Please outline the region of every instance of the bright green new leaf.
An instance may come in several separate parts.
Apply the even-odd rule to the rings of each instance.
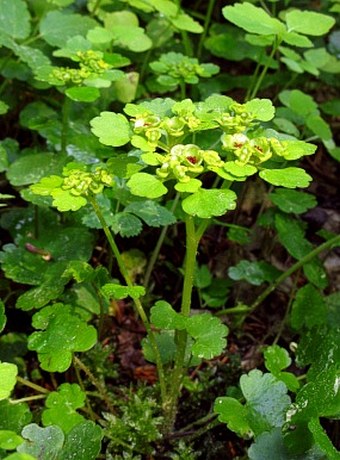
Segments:
[[[223,166],[224,170],[225,170],[234,176],[239,177],[247,177],[252,175],[256,173],[257,172],[257,168],[255,166],[247,164],[241,166],[233,161],[227,161]]]
[[[37,328],[44,330],[40,332],[35,332],[29,336],[28,345],[28,349],[37,351],[42,369],[52,372],[63,372],[67,370],[71,364],[72,358],[74,352],[86,351],[93,347],[97,340],[97,336],[95,328],[89,325],[76,314],[70,306],[59,304],[55,304],[41,310],[33,316],[33,325]]]
[[[99,98],[100,96],[100,92],[98,88],[94,87],[83,87],[75,86],[77,87],[73,87],[66,89],[65,94],[72,100],[78,102],[93,102]]]
[[[50,11],[44,16],[40,22],[39,30],[42,37],[50,46],[62,48],[66,46],[69,39],[77,36],[81,36],[85,37],[88,31],[92,29],[98,25],[95,20],[88,16],[83,16],[79,14],[67,14],[57,10]]]
[[[191,351],[194,356],[198,358],[211,359],[221,354],[226,345],[227,342],[225,338],[228,333],[228,328],[221,322],[219,318],[215,317],[208,313],[202,313],[204,314],[195,315],[186,319],[186,328],[188,332],[195,340]]]
[[[16,379],[18,371],[17,367],[15,364],[3,362],[0,362],[0,383],[1,381],[0,390],[0,401],[9,397],[16,383]]]
[[[269,194],[269,199],[282,211],[286,213],[291,213],[300,214],[305,212],[309,209],[313,208],[317,205],[317,201],[314,195],[305,192],[286,189],[276,189],[275,191]]]
[[[199,179],[193,178],[192,177],[189,181],[184,183],[178,182],[174,187],[178,192],[185,193],[194,193],[198,191],[201,187],[202,183]]]
[[[303,141],[296,140],[294,141],[288,141],[282,154],[283,157],[288,160],[295,160],[300,158],[303,156],[310,155],[314,154],[317,148],[317,146]]]
[[[125,211],[136,215],[141,219],[148,225],[152,227],[157,227],[174,224],[176,221],[174,214],[164,207],[153,201],[147,200],[148,201],[134,202],[128,205],[125,209]]]
[[[256,119],[262,121],[268,121],[272,119],[275,114],[275,109],[270,99],[260,99],[256,98],[246,103],[245,106],[246,110],[250,112],[254,117]]]
[[[31,19],[27,4],[24,0],[0,0],[0,31],[5,33],[14,38],[21,39],[25,39],[29,36],[31,27],[30,23],[30,19]]]
[[[0,449],[9,450],[13,450],[19,445],[23,442],[23,439],[14,432],[13,431],[5,430],[0,430]]]
[[[56,188],[50,192],[53,199],[52,204],[61,212],[72,211],[76,211],[78,210],[87,204],[87,199],[82,196],[76,196],[72,194],[69,190],[64,190],[60,188]]]
[[[0,333],[2,332],[6,324],[7,319],[5,313],[5,305],[1,299],[0,301]]]
[[[237,433],[242,437],[246,437],[250,435],[252,431],[248,423],[247,417],[248,413],[247,408],[243,405],[237,400],[233,398],[229,397],[221,397],[216,399],[214,406],[214,412],[218,414],[218,419],[222,422],[227,424],[228,428],[232,431]]]
[[[36,460],[36,458],[28,454],[24,453],[20,453],[16,452],[17,453],[13,453],[8,456],[5,457],[4,460]]]
[[[162,196],[167,193],[167,189],[159,179],[150,174],[141,172],[142,173],[137,173],[132,176],[127,183],[127,185],[133,195],[144,197],[151,199],[158,198]]]
[[[303,34],[315,36],[321,36],[326,34],[332,28],[335,23],[335,19],[333,17],[311,11],[302,11],[295,9],[297,10],[288,11],[285,16],[285,20],[287,24],[288,30]]]
[[[128,121],[123,114],[118,114],[110,112],[101,112],[100,116],[92,119],[90,123],[91,127],[91,131],[97,136],[102,144],[116,147],[124,145],[129,142],[130,138],[130,126]]]
[[[292,327],[297,330],[301,330],[303,327],[312,328],[323,324],[326,322],[327,314],[327,308],[323,297],[317,288],[310,284],[307,284],[298,290],[292,307],[291,320]]]
[[[262,179],[271,184],[276,186],[280,186],[288,188],[298,188],[308,187],[309,183],[312,181],[312,177],[303,170],[303,169],[295,167],[287,167],[289,168],[277,169],[266,169],[262,170],[259,174]]]
[[[134,298],[132,299],[137,299],[145,295],[145,288],[142,286],[124,286],[114,283],[108,283],[102,286],[101,290],[105,297],[109,298],[119,299],[123,299],[129,297]]]
[[[51,192],[55,189],[61,187],[63,183],[63,177],[53,175],[48,177],[43,177],[40,181],[30,187],[30,188],[33,192],[33,193],[44,196],[51,196]]]
[[[162,329],[171,330],[181,330],[186,328],[186,317],[175,311],[170,304],[164,301],[157,301],[151,309],[151,323],[158,328]]]
[[[226,211],[235,209],[236,205],[236,195],[233,191],[226,189],[199,189],[198,191],[184,199],[182,203],[183,210],[188,214],[193,216],[197,216],[201,218],[210,218],[214,216],[220,216],[226,213]]]
[[[51,392],[48,396],[45,404],[46,408],[42,414],[42,421],[45,426],[56,425],[60,427],[66,435],[72,428],[85,420],[83,416],[75,410],[79,409],[85,406],[85,394],[81,389],[78,384],[73,384],[65,383],[60,385],[57,391]]]
[[[286,385],[288,389],[292,391],[296,391],[299,387],[299,382],[294,374],[287,372],[282,372],[282,370],[290,366],[291,360],[287,351],[283,348],[277,345],[273,345],[268,347],[264,350],[265,364],[266,368],[279,380],[283,381]]]
[[[175,17],[170,17],[169,19],[174,26],[180,30],[188,31],[189,32],[194,33],[198,33],[199,34],[203,32],[203,27],[189,15],[184,13],[180,13]]]
[[[312,42],[305,36],[292,31],[285,31],[282,35],[282,40],[286,43],[290,45],[297,46],[297,47],[310,48],[314,46]]]
[[[257,7],[247,2],[241,3],[237,3],[232,6],[227,6],[222,9],[223,15],[229,21],[248,32],[261,35],[277,35],[283,33],[285,30],[284,24],[280,21],[274,18],[270,17],[268,13],[263,8]]]
[[[242,260],[235,266],[228,268],[228,275],[231,279],[236,280],[244,280],[248,282],[253,285],[260,285],[266,281],[271,282],[275,280],[280,273],[277,269],[265,261],[261,261],[253,262],[246,260]]]

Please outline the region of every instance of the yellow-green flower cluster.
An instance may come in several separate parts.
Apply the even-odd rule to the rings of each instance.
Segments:
[[[65,177],[61,188],[64,190],[68,190],[72,195],[77,196],[86,196],[90,194],[97,194],[102,192],[105,186],[112,186],[112,177],[104,168],[99,167],[93,172],[84,171],[77,169],[70,169]]]
[[[99,51],[90,50],[82,52],[80,51],[76,53],[76,59],[79,63],[79,68],[61,67],[52,68],[51,77],[64,82],[66,84],[70,83],[80,85],[87,79],[94,76],[99,76],[112,67],[110,64],[106,63],[103,59],[103,53]]]

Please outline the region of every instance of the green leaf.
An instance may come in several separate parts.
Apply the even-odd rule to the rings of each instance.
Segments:
[[[150,318],[153,325],[160,329],[173,330],[177,329],[180,330],[185,329],[186,325],[186,319],[182,314],[178,313],[172,308],[170,304],[164,301],[157,301],[151,309],[151,314]]]
[[[291,362],[288,352],[284,349],[277,345],[273,345],[266,348],[264,352],[265,361],[265,365],[268,370],[279,380],[283,381],[286,385],[288,389],[292,391],[296,391],[299,387],[299,382],[294,374],[287,372],[282,372],[282,370],[290,366]]]
[[[15,364],[3,362],[2,364],[0,361],[0,380],[1,384],[0,391],[0,401],[9,397],[13,389],[16,384],[16,379],[18,371],[17,367]]]
[[[26,441],[17,448],[18,453],[24,453],[32,455],[35,458],[43,460],[59,460],[59,452],[61,451],[64,441],[64,435],[61,429],[56,426],[52,426],[45,428],[40,428],[37,424],[33,423],[26,426],[22,431],[22,436]]]
[[[60,427],[66,435],[72,428],[85,420],[83,416],[79,414],[76,410],[85,406],[85,394],[81,389],[78,384],[74,384],[64,383],[59,386],[58,391],[50,392],[45,403],[46,408],[42,414],[42,421],[45,426],[55,425]]]
[[[196,265],[195,269],[194,278],[194,286],[200,289],[203,289],[211,285],[212,279],[212,274],[207,265],[203,265],[199,266]]]
[[[203,313],[187,318],[186,324],[186,328],[188,332],[195,340],[191,350],[193,355],[198,358],[211,359],[216,356],[220,355],[225,347],[227,342],[225,338],[228,333],[228,328],[221,322],[219,318],[215,317],[208,313]]]
[[[307,143],[303,141],[296,140],[294,141],[288,141],[286,145],[285,144],[285,149],[282,155],[285,159],[290,160],[295,160],[301,158],[302,156],[314,154],[317,148],[317,146],[313,144]]]
[[[87,199],[82,196],[76,196],[72,194],[69,190],[64,190],[59,188],[55,188],[55,189],[51,191],[51,195],[53,198],[52,204],[61,212],[72,211],[76,211],[83,207],[87,205]]]
[[[327,34],[332,27],[335,23],[335,19],[333,17],[311,11],[292,10],[287,12],[285,16],[285,20],[287,24],[288,30],[303,34],[315,36],[321,36]]]
[[[110,112],[101,112],[100,116],[92,119],[90,123],[91,127],[91,131],[98,137],[100,142],[105,145],[114,146],[121,146],[126,144],[130,139],[130,129],[129,122],[123,114],[118,114]]]
[[[318,290],[312,284],[307,284],[298,290],[292,307],[291,320],[292,327],[297,330],[301,330],[304,326],[310,329],[325,323],[327,316],[327,308],[323,297]]]
[[[309,115],[306,121],[306,124],[311,131],[318,136],[324,141],[328,141],[328,140],[332,139],[332,132],[330,127],[328,123],[322,118],[318,115]]]
[[[67,89],[66,89],[65,93],[71,100],[79,102],[93,102],[99,98],[100,96],[100,92],[98,88],[92,87],[72,87]]]
[[[287,250],[292,256],[299,260],[311,251],[313,248],[310,242],[305,239],[305,233],[298,221],[284,214],[277,214],[275,217],[275,226],[278,232],[279,240]]]
[[[174,338],[174,332],[163,331],[159,333],[154,333],[156,342],[158,347],[161,358],[162,364],[167,364],[173,361],[175,356],[176,350],[176,346]],[[148,361],[156,364],[156,359],[155,355],[154,350],[150,342],[149,338],[144,338],[142,341],[142,347],[144,358]]]
[[[5,457],[4,460],[36,460],[36,458],[28,454],[24,453],[13,453],[8,456]]]
[[[0,430],[0,449],[9,450],[13,450],[19,445],[23,442],[23,439],[14,432],[13,431],[5,430]]]
[[[35,154],[31,154],[20,157],[9,166],[7,176],[12,185],[19,186],[35,183],[49,175],[54,174],[61,174],[65,161],[60,155],[49,153],[39,153]]]
[[[247,417],[248,413],[247,408],[243,405],[237,400],[233,398],[229,397],[221,397],[216,399],[214,406],[214,412],[218,414],[218,418],[220,422],[226,423],[228,427],[231,431],[236,432],[239,436],[244,437],[248,437],[251,433],[251,429],[248,423]]]
[[[141,233],[143,226],[141,221],[135,216],[126,212],[122,212],[114,215],[114,216],[110,221],[110,226],[114,232],[119,234],[123,237],[131,237],[139,235]]]
[[[251,445],[248,451],[248,455],[250,460],[273,460],[273,452],[276,458],[282,460],[290,460],[293,458],[286,447],[284,441],[281,428],[275,428],[268,432],[264,432],[257,437],[255,442]],[[304,460],[323,460],[317,456],[312,456],[310,457],[303,457]]]
[[[253,115],[255,119],[263,121],[270,121],[274,117],[275,113],[275,109],[270,99],[253,99],[244,105],[247,111],[248,111]]]
[[[140,27],[133,26],[119,25],[115,25],[109,29],[111,33],[112,33],[115,45],[125,48],[135,52],[144,52],[152,47],[152,42],[150,38],[146,35],[144,29]]]
[[[30,23],[30,19],[31,19],[27,4],[24,0],[0,0],[0,8],[1,12],[0,17],[0,31],[5,33],[14,38],[21,39],[25,39],[29,36],[31,28]]]
[[[29,409],[29,406],[25,403],[19,403],[14,405],[7,400],[2,400],[4,401],[0,401],[0,411],[1,415],[0,424],[0,429],[11,430],[18,434],[21,432],[22,428],[30,422],[32,418],[32,415]],[[8,344],[12,345],[13,348],[13,344]],[[2,342],[2,346],[4,345]]]
[[[194,193],[200,189],[202,185],[202,183],[199,179],[191,178],[188,182],[182,183],[178,182],[174,187],[178,192],[185,193]]]
[[[257,168],[255,166],[247,164],[243,165],[238,164],[233,161],[227,161],[223,166],[224,170],[225,170],[230,173],[234,176],[239,177],[241,178],[250,176],[256,173],[257,172]]]
[[[167,190],[163,183],[151,174],[140,172],[142,173],[137,173],[132,176],[127,183],[127,185],[133,195],[144,197],[152,199],[162,197],[167,191]]]
[[[248,32],[261,35],[275,35],[280,34],[285,31],[284,24],[280,21],[269,16],[263,8],[258,7],[246,2],[244,3],[237,3],[232,6],[227,6],[222,9],[223,16],[229,21]]]
[[[236,195],[233,191],[225,189],[199,189],[198,191],[184,199],[182,203],[183,210],[188,214],[193,216],[197,216],[201,218],[210,218],[214,216],[220,216],[226,213],[226,211],[235,209],[236,205]]]
[[[303,169],[295,167],[287,167],[289,168],[277,169],[266,169],[262,170],[259,174],[262,179],[271,184],[276,186],[280,186],[288,188],[307,187],[312,180],[312,177],[303,170]]]
[[[291,190],[283,189],[275,189],[274,192],[270,193],[269,198],[280,210],[286,213],[291,213],[300,214],[305,212],[309,209],[313,208],[317,205],[317,201],[314,195],[300,191]]]
[[[5,313],[5,305],[1,299],[0,301],[0,333],[2,332],[6,324],[7,319]]]
[[[246,260],[242,260],[235,266],[228,268],[228,274],[230,278],[237,281],[240,280],[244,280],[253,285],[260,285],[266,281],[272,282],[276,279],[280,272],[276,268],[269,264],[263,261],[255,262],[251,262]]]
[[[148,225],[152,227],[157,227],[174,224],[176,221],[175,215],[164,207],[153,201],[147,200],[148,201],[135,202],[128,205],[124,210],[136,215],[144,221]]]
[[[86,36],[87,32],[97,26],[97,22],[88,16],[83,16],[79,14],[68,14],[55,10],[54,11],[50,11],[44,16],[40,22],[39,30],[42,37],[50,46],[61,48],[67,46],[67,41],[76,36]]]
[[[97,339],[96,329],[92,326],[88,326],[73,310],[70,306],[58,303],[44,308],[33,316],[33,326],[39,329],[43,329],[43,332],[35,332],[29,336],[28,345],[28,349],[37,351],[42,369],[52,372],[63,372],[67,370],[71,364],[72,358],[74,352],[86,351],[93,347]]]
[[[312,418],[308,423],[308,427],[312,433],[316,443],[320,448],[326,455],[328,460],[339,460],[340,454],[338,450],[334,446],[332,442],[329,438],[326,432],[322,426],[318,418]]]
[[[100,288],[105,297],[109,298],[120,299],[118,300],[130,297],[134,299],[137,299],[145,295],[145,288],[142,286],[124,286],[114,283],[107,283]]]
[[[184,13],[180,13],[175,17],[171,17],[169,18],[172,24],[180,30],[188,31],[189,32],[194,33],[198,33],[199,34],[203,32],[203,27],[189,15]]]
[[[59,460],[81,459],[82,460],[96,460],[101,449],[101,442],[103,435],[101,428],[93,422],[89,420],[77,425],[67,434],[64,446]]]

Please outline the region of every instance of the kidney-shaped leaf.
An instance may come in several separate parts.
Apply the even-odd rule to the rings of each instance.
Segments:
[[[121,146],[126,144],[130,139],[130,128],[128,120],[126,119],[124,115],[111,112],[102,112],[99,116],[92,119],[90,123],[92,132],[98,137],[100,142],[105,145],[114,146]]]
[[[278,186],[282,186],[287,188],[308,187],[309,183],[312,181],[312,177],[303,170],[303,169],[295,167],[290,167],[282,169],[267,169],[260,171],[259,176],[267,182],[273,185]]]
[[[275,109],[270,99],[259,99],[257,98],[250,101],[245,104],[245,108],[250,112],[251,112],[255,119],[263,121],[268,121],[272,119],[274,117],[275,113]]]
[[[183,210],[188,214],[193,216],[197,216],[201,218],[210,218],[214,216],[221,216],[228,210],[233,210],[236,206],[236,195],[233,191],[226,189],[201,189],[184,199],[182,203]]]
[[[187,318],[186,324],[186,328],[188,332],[195,340],[191,350],[193,355],[198,358],[211,359],[216,356],[220,355],[225,347],[227,342],[225,338],[228,333],[228,329],[218,318],[206,313],[204,313]]]
[[[128,188],[129,187],[132,194],[138,196],[149,198],[151,199],[158,198],[167,193],[167,189],[159,179],[150,174],[140,172],[142,173],[137,173],[132,176],[127,183]]]

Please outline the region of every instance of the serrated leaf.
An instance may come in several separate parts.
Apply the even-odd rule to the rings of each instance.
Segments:
[[[299,382],[294,374],[287,372],[282,372],[282,370],[290,366],[291,362],[288,352],[284,349],[277,345],[273,345],[266,348],[264,352],[265,362],[266,367],[277,379],[282,381],[286,384],[287,388],[291,391],[295,391],[300,387]]]
[[[107,283],[100,288],[105,297],[110,298],[119,299],[123,299],[129,297],[134,298],[132,299],[137,299],[145,295],[145,288],[142,286],[124,286],[114,283]]]
[[[1,12],[0,17],[0,31],[5,33],[14,38],[21,39],[25,39],[29,36],[31,27],[30,22],[31,17],[29,12],[28,7],[26,2],[22,0],[0,0],[0,8]]]
[[[125,211],[136,215],[144,221],[148,225],[152,227],[157,227],[174,224],[177,221],[173,213],[164,207],[153,201],[147,200],[148,201],[135,202],[128,205],[125,209]]]
[[[150,318],[153,325],[161,329],[172,330],[181,330],[185,329],[186,325],[186,317],[175,311],[170,304],[164,301],[157,301],[151,309],[151,314]]]
[[[246,260],[242,260],[236,266],[228,268],[228,274],[231,279],[236,280],[244,280],[248,282],[253,285],[259,285],[266,281],[273,282],[280,273],[276,268],[269,264],[263,261],[255,262],[251,262]]]
[[[275,113],[275,109],[270,99],[259,99],[257,98],[250,101],[246,102],[245,106],[246,110],[250,112],[254,117],[255,119],[263,121],[269,121],[274,117]]]
[[[285,20],[287,24],[288,30],[303,34],[315,36],[320,36],[324,35],[332,28],[335,23],[335,19],[333,17],[311,11],[302,11],[295,9],[297,10],[288,11],[285,16]]]
[[[288,188],[300,188],[308,187],[309,183],[312,181],[312,177],[303,170],[303,169],[295,167],[288,167],[290,168],[276,169],[266,169],[262,170],[259,174],[262,179],[271,184],[277,186],[282,186]]]
[[[42,414],[42,421],[45,426],[55,425],[60,427],[66,435],[72,428],[85,420],[83,416],[76,411],[78,409],[84,407],[86,395],[77,384],[64,383],[59,386],[58,391],[50,392],[45,403],[46,408]]]
[[[83,16],[79,14],[68,14],[55,10],[54,11],[50,11],[44,16],[40,22],[39,30],[42,37],[49,45],[61,48],[67,46],[67,41],[75,36],[86,36],[87,32],[97,26],[97,22],[88,16]]]
[[[198,191],[184,199],[182,203],[183,210],[190,215],[202,218],[210,218],[214,216],[220,216],[226,213],[226,211],[235,209],[236,205],[236,195],[233,191],[224,189],[199,189]]]
[[[119,233],[123,237],[131,237],[139,235],[141,233],[143,226],[141,221],[135,216],[126,212],[122,212],[114,215],[110,222],[110,226],[115,233]]]
[[[220,355],[225,347],[227,342],[225,338],[228,333],[228,329],[218,318],[206,313],[204,313],[187,318],[186,324],[186,328],[188,332],[195,340],[191,350],[193,355],[198,358],[211,359],[216,356]]]
[[[323,298],[318,289],[316,289],[312,284],[307,284],[298,290],[292,307],[291,318],[291,322],[294,329],[301,330],[304,326],[310,329],[314,327],[326,323],[327,313],[326,305]]]
[[[67,370],[71,364],[73,353],[77,351],[86,351],[93,347],[97,340],[97,336],[95,328],[89,325],[73,312],[71,308],[62,304],[55,304],[41,310],[33,316],[33,324],[38,328],[44,330],[40,332],[35,332],[29,336],[28,345],[28,349],[37,351],[42,369],[52,372],[63,372]]]
[[[0,363],[0,380],[1,384],[0,389],[0,401],[9,397],[16,383],[16,379],[18,371],[17,367],[15,364],[4,362]]]
[[[123,114],[118,114],[111,112],[101,112],[100,116],[92,119],[90,123],[91,127],[91,131],[98,137],[100,142],[105,145],[114,146],[120,146],[124,145],[129,142],[130,138],[130,129],[129,122]]]
[[[53,199],[52,204],[61,212],[72,211],[76,211],[80,209],[85,206],[86,206],[87,202],[86,198],[82,196],[76,196],[72,194],[69,190],[64,190],[60,188],[55,188],[50,193]]]
[[[216,399],[214,406],[214,412],[218,414],[218,418],[220,422],[226,423],[229,429],[243,437],[249,436],[251,433],[251,429],[248,423],[247,417],[248,413],[247,408],[243,405],[237,400],[233,398],[229,397],[221,397]]]
[[[279,207],[279,209],[286,213],[291,213],[300,214],[305,212],[309,209],[313,208],[317,205],[317,201],[314,195],[309,194],[301,191],[290,190],[284,189],[276,189],[275,191],[269,194],[269,199],[275,204]]]
[[[6,324],[7,319],[5,313],[5,306],[2,300],[0,300],[0,333],[2,332]]]
[[[160,197],[167,193],[167,189],[159,179],[150,174],[140,172],[142,173],[137,173],[132,176],[127,183],[127,185],[133,195],[144,197],[152,199]]]
[[[100,92],[98,88],[94,87],[83,87],[75,86],[77,87],[73,87],[66,89],[65,94],[72,100],[78,102],[93,102],[99,98],[100,96]]]
[[[246,2],[244,3],[237,3],[232,6],[227,6],[222,9],[223,16],[229,21],[248,32],[261,35],[274,35],[281,34],[285,29],[284,25],[278,20],[269,16],[263,8],[258,7]]]

